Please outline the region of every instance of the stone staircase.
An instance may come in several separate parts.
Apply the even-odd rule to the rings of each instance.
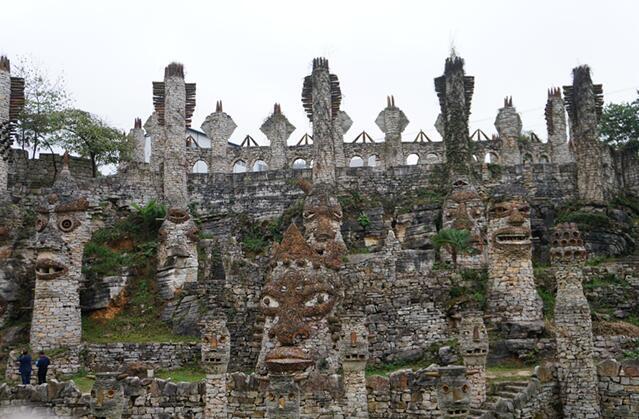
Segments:
[[[469,418],[495,419],[496,418],[509,417],[507,412],[511,410],[517,399],[519,399],[521,394],[525,392],[529,385],[529,381],[508,381],[497,383],[492,385],[485,401],[480,408],[470,410]]]

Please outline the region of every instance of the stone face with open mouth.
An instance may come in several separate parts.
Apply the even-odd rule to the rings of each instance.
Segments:
[[[68,273],[68,267],[61,263],[49,258],[44,259],[39,259],[36,263],[36,274],[39,279],[48,280],[57,278],[62,276]]]
[[[495,244],[515,245],[527,245],[531,243],[530,236],[530,230],[523,228],[502,228],[504,229],[497,230],[494,234]]]

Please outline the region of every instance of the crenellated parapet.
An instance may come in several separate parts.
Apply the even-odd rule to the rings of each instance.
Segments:
[[[230,115],[224,112],[222,102],[218,101],[216,105],[216,111],[207,117],[202,125],[202,128],[209,138],[211,142],[210,158],[209,163],[210,171],[214,173],[222,172],[230,172],[228,163],[226,159],[227,157],[228,141],[237,126]]]

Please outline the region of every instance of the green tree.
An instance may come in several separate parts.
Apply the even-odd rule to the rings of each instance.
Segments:
[[[99,166],[118,163],[121,156],[130,152],[130,144],[124,132],[110,126],[100,118],[88,112],[77,109],[67,109],[57,115],[57,124],[59,128],[54,143],[63,148],[82,157],[91,159],[93,176],[97,176]]]
[[[473,249],[471,245],[471,236],[469,230],[460,230],[452,228],[441,229],[441,230],[431,238],[431,242],[436,249],[444,248],[450,253],[453,264],[453,268],[457,270],[457,261],[458,255],[471,253]]]
[[[604,106],[599,126],[602,140],[608,144],[618,148],[630,143],[639,141],[639,98],[632,102],[611,103]]]

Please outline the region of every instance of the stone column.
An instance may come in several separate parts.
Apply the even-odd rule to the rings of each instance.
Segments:
[[[571,143],[574,151],[577,168],[577,182],[579,198],[588,203],[603,204],[606,195],[604,185],[604,170],[602,156],[606,149],[599,140],[599,132],[598,125],[601,114],[603,101],[603,90],[601,85],[593,85],[590,75],[590,70],[588,66],[581,66],[573,69],[573,86],[564,86],[564,92],[571,129]]]
[[[266,404],[266,418],[291,419],[295,419],[300,418],[300,391],[299,386],[295,383],[293,374],[283,373],[271,373],[269,376],[269,383],[267,391]]]
[[[552,88],[548,90],[548,97],[545,109],[545,115],[548,137],[548,143],[550,144],[552,152],[552,162],[562,164],[574,161],[573,157],[569,149],[567,140],[566,117],[566,112],[564,102],[559,88]]]
[[[582,266],[587,257],[585,246],[575,223],[566,223],[557,225],[553,234],[551,249],[551,262],[556,268],[557,292],[555,310],[558,373],[564,416],[572,418],[594,418],[601,417],[597,389],[598,383],[596,367],[593,358],[593,344],[591,312],[588,302],[583,292],[582,283],[583,279]]]
[[[504,98],[504,107],[500,108],[494,124],[497,130],[501,143],[501,164],[506,165],[516,165],[522,163],[521,153],[520,153],[518,140],[522,132],[522,123],[521,118],[512,104],[512,98]]]
[[[18,116],[24,105],[24,79],[10,76],[10,62],[8,58],[4,56],[0,56],[0,198],[6,193],[8,184],[8,160],[11,146],[13,142],[13,128]]]
[[[231,171],[231,162],[227,160],[227,153],[228,141],[237,126],[231,117],[223,111],[222,101],[218,101],[216,105],[216,111],[207,117],[201,127],[203,131],[207,134],[211,142],[211,159],[209,165],[209,171],[212,173],[227,173]]]
[[[227,417],[227,406],[226,375],[230,354],[230,335],[226,325],[226,320],[222,318],[206,320],[201,323],[202,327],[202,345],[201,347],[202,365],[207,373],[205,383],[206,390],[205,395],[205,408],[204,417],[208,419],[213,418],[221,419]]]
[[[321,183],[334,184],[336,163],[335,158],[335,149],[333,128],[335,119],[337,115],[341,101],[341,92],[337,76],[329,73],[328,59],[316,57],[313,61],[313,73],[305,78],[302,93],[302,101],[313,127],[313,153],[314,163],[312,172],[314,184]]]
[[[350,128],[353,122],[349,116],[345,111],[340,110],[337,115],[334,121],[333,133],[334,137],[335,159],[336,167],[346,167],[347,164],[344,153],[344,135]]]
[[[368,404],[365,372],[368,355],[368,331],[365,324],[365,317],[362,315],[348,316],[343,319],[342,332],[342,364],[345,396],[344,415],[350,418],[368,418]]]
[[[487,332],[481,314],[477,312],[465,313],[460,324],[460,334],[459,338],[460,350],[466,370],[467,379],[470,386],[470,406],[474,408],[478,408],[483,404],[486,399],[487,394],[486,383],[486,365],[489,342]]]
[[[462,366],[447,366],[438,368],[439,377],[437,383],[436,396],[440,417],[448,419],[467,418],[470,410],[470,401],[469,397],[470,391],[470,387],[466,378],[466,369]]]
[[[151,172],[158,173],[162,172],[164,153],[164,131],[159,124],[157,112],[153,112],[149,117],[144,124],[144,129],[150,137],[150,145],[151,149],[150,158],[150,162]]]
[[[402,110],[395,106],[394,97],[387,97],[387,107],[380,112],[375,122],[385,135],[384,156],[385,167],[387,168],[404,165],[405,164],[402,146],[401,135],[409,122]]]
[[[287,141],[295,128],[288,120],[281,111],[280,104],[275,104],[273,113],[264,123],[260,129],[267,137],[270,141],[271,157],[269,164],[269,169],[277,170],[282,169],[287,167],[287,150],[288,148]]]
[[[145,144],[146,140],[144,131],[142,128],[142,123],[140,118],[136,118],[134,122],[134,126],[129,135],[129,139],[131,146],[131,153],[130,160],[137,163],[145,163]]]
[[[438,120],[438,131],[443,133],[443,139],[445,148],[446,158],[449,173],[468,174],[472,160],[470,150],[469,128],[468,124],[471,103],[474,87],[474,77],[464,75],[464,60],[453,54],[446,59],[444,74],[435,79],[435,89],[439,98],[441,114]]]

